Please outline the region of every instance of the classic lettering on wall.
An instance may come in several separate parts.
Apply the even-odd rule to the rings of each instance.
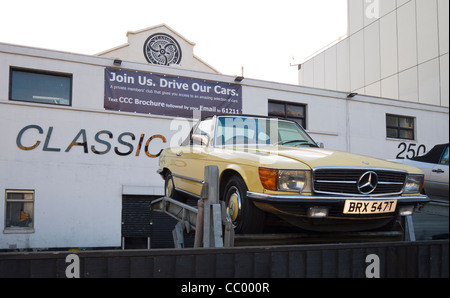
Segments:
[[[138,157],[143,150],[146,156],[153,158],[158,158],[162,150],[160,145],[167,142],[166,138],[160,134],[153,135],[147,138],[142,132],[137,139],[135,134],[131,132],[123,132],[117,135],[108,130],[103,130],[96,132],[93,141],[87,139],[87,129],[80,129],[68,144],[60,144],[56,145],[56,141],[51,138],[55,127],[51,126],[45,130],[40,125],[28,125],[21,129],[17,135],[16,142],[18,148],[26,151],[38,149],[43,141],[42,151],[61,152],[61,151],[68,152],[76,150],[79,147],[84,154],[91,152],[98,155],[108,154],[113,149],[114,153],[119,156],[127,156],[133,154]],[[28,134],[26,140],[24,140],[24,133]],[[117,146],[112,147],[112,143],[118,143]],[[118,137],[115,139],[115,134]]]

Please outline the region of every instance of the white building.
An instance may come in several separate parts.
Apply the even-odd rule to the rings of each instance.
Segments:
[[[167,64],[178,65],[187,69],[194,69],[200,71],[219,73],[219,71],[209,65],[194,54],[194,49],[195,43],[193,43],[165,24],[162,24],[136,31],[131,31],[127,33],[128,42],[127,43],[102,52],[96,55],[103,57],[117,58],[118,57],[123,60],[146,63],[152,63],[151,61],[152,53],[157,60],[159,55],[161,64]],[[175,61],[164,61],[164,57],[168,56],[160,53],[160,51],[164,51],[164,46],[170,45],[172,43],[165,43],[155,44],[154,48],[147,46],[143,49],[142,45],[153,38],[157,38],[165,35],[166,38],[176,37],[171,40],[179,49],[181,55],[177,56],[180,59],[177,64]],[[140,54],[144,51],[151,54]]]
[[[127,241],[136,237],[146,242],[151,235],[152,247],[160,247],[159,232],[164,229],[169,231],[174,228],[163,219],[150,224],[151,216],[147,203],[163,194],[163,181],[157,173],[159,152],[165,147],[179,143],[188,132],[183,124],[187,123],[194,109],[203,109],[203,114],[235,112],[258,115],[276,115],[295,119],[304,126],[314,139],[325,143],[325,147],[384,158],[405,158],[428,151],[436,143],[448,142],[448,107],[366,96],[348,97],[348,92],[319,89],[229,76],[221,74],[193,55],[193,45],[167,26],[157,26],[130,34],[128,45],[104,52],[98,57],[0,43],[0,133],[2,141],[0,148],[0,192],[4,194],[0,208],[0,249],[47,248],[121,247]],[[31,220],[20,222],[20,211],[27,212]],[[387,132],[399,134],[397,138],[389,137]]]
[[[449,0],[348,0],[348,37],[325,49],[302,64],[299,70],[299,85],[357,93],[372,96],[445,107],[449,108]]]

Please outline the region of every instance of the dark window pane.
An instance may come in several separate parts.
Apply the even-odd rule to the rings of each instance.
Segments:
[[[284,104],[269,102],[268,113],[269,115],[274,116],[278,116],[285,117],[285,106]]]
[[[400,133],[400,138],[405,139],[414,139],[413,131],[409,130],[402,130],[401,128]]]
[[[302,127],[306,129],[306,105],[285,103],[283,102],[269,101],[268,110],[268,115],[277,117],[284,118],[295,121],[301,125]]]
[[[398,138],[398,130],[396,129],[388,128],[387,131],[387,137],[396,138]]]
[[[386,118],[387,126],[390,127],[398,127],[398,118],[395,116],[387,115]]]
[[[404,128],[413,128],[414,123],[414,119],[412,118],[400,117],[399,120],[399,127]]]
[[[301,106],[287,105],[287,109],[286,113],[287,117],[292,117],[303,118],[304,116],[304,106]]]
[[[393,115],[386,115],[386,121],[387,137],[414,140],[414,123],[415,119],[412,117]]]
[[[19,70],[12,70],[11,75],[11,83],[10,100],[16,100],[43,103],[65,105],[70,105],[71,93],[71,77],[59,75],[30,72]]]
[[[441,164],[448,165],[449,163],[449,148],[448,145],[444,152],[441,158],[440,163]]]
[[[5,228],[33,228],[34,200],[34,193],[28,191],[24,192],[16,191],[7,191],[6,199]]]
[[[26,193],[8,192],[7,195],[7,200],[33,200],[33,194],[31,193]]]

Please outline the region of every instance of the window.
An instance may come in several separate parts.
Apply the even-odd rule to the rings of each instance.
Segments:
[[[396,138],[403,139],[414,140],[415,136],[414,135],[414,118],[412,117],[400,116],[396,115],[392,115],[386,114],[386,129],[388,138]]]
[[[299,124],[306,130],[306,105],[289,103],[282,102],[276,101],[269,101],[268,111],[268,115],[277,117],[289,119],[295,121]]]
[[[244,118],[240,117],[224,116],[218,117],[217,128],[215,134],[215,145],[221,146],[234,145],[257,145],[276,144],[298,146],[310,146],[315,144],[312,140],[297,123],[283,120],[253,117]]]
[[[6,190],[6,204],[5,227],[7,229],[32,229],[34,226],[34,191],[30,190]]]
[[[449,147],[447,146],[443,154],[439,163],[443,165],[449,165]]]
[[[12,68],[10,72],[10,90],[9,99],[12,100],[40,103],[62,105],[71,106],[72,75],[46,72],[41,72],[34,70],[16,69]]]

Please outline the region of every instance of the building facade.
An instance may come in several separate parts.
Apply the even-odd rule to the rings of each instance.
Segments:
[[[0,250],[22,249],[123,247],[128,238],[139,238],[145,242],[144,247],[158,247],[159,231],[174,229],[165,221],[155,220],[148,208],[150,201],[163,195],[164,189],[163,181],[157,173],[159,152],[166,147],[179,144],[187,135],[196,117],[214,114],[240,113],[258,115],[271,115],[293,119],[302,124],[314,139],[324,143],[325,147],[388,159],[395,158],[408,158],[425,152],[437,143],[448,142],[448,108],[432,105],[367,96],[348,97],[348,92],[336,91],[269,82],[220,74],[193,55],[193,44],[187,42],[170,28],[157,26],[140,32],[142,36],[130,40],[121,53],[108,51],[100,55],[90,56],[0,43],[0,129],[2,142],[0,152],[0,191],[3,195],[0,207]],[[150,56],[152,50],[160,50],[154,57]],[[174,39],[180,47],[174,47]],[[395,131],[398,137],[391,136]]]
[[[97,56],[115,58],[128,61],[165,65],[177,66],[188,69],[216,73],[220,72],[205,62],[194,54],[195,43],[190,41],[165,24],[154,26],[136,31],[129,31],[127,34],[128,43],[124,44],[97,54]]]
[[[351,92],[372,96],[445,107],[449,107],[449,1],[443,0],[348,0],[348,37],[328,48],[304,62],[299,69],[299,85]]]

